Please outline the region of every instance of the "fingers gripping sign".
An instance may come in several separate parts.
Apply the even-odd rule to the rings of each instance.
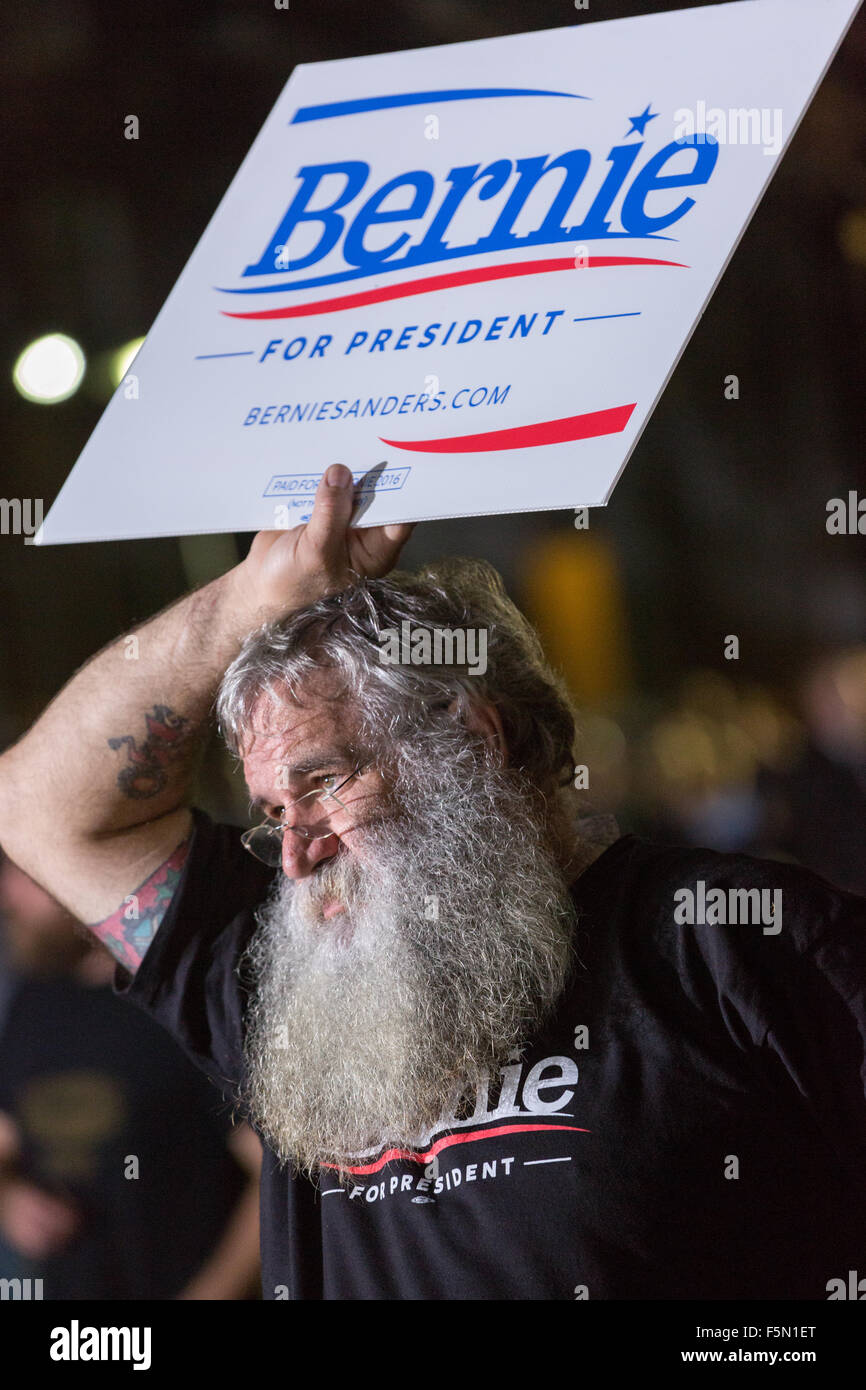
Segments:
[[[379,578],[394,566],[413,529],[413,524],[396,524],[354,529],[351,524],[356,499],[351,470],[335,463],[327,469],[319,483],[309,521],[290,530],[262,531],[256,536],[243,566],[250,597],[257,610],[274,619],[321,597],[347,587],[355,576]]]

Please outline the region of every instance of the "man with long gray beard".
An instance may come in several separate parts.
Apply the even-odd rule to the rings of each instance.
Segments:
[[[392,754],[395,764],[388,817],[343,834],[352,851],[325,863],[316,877],[295,882],[283,876],[262,912],[247,956],[258,985],[249,1010],[246,1054],[252,1111],[275,1152],[312,1172],[322,1163],[336,1166],[409,1142],[425,1147],[440,1119],[456,1112],[462,1093],[472,1094],[555,1005],[563,988],[570,958],[571,906],[531,794],[496,767],[467,755],[465,735],[447,727]],[[384,767],[388,753],[383,745],[378,761]],[[341,906],[326,918],[327,903]]]
[[[866,944],[863,902],[797,867],[699,850],[660,849],[577,820],[572,785],[575,727],[569,703],[530,630],[487,565],[462,561],[417,575],[390,573],[410,527],[351,528],[351,473],[334,465],[321,482],[310,522],[290,532],[260,533],[243,564],[137,629],[138,661],[121,663],[124,637],[86,665],[0,764],[0,838],[10,856],[91,927],[117,956],[116,988],[166,1025],[263,1137],[262,1208],[263,1291],[266,1299],[446,1299],[823,1298],[866,1249],[866,1217],[855,1199],[866,1154],[864,1083]],[[239,758],[260,822],[242,834],[190,805],[195,764],[215,695],[221,732]],[[428,634],[484,631],[487,669],[385,660],[385,636],[409,628]]]

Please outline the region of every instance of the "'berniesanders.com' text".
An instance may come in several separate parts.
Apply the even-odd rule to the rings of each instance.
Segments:
[[[476,408],[483,405],[503,405],[510,389],[510,384],[493,386],[461,387],[451,395],[443,389],[433,393],[408,393],[401,398],[395,395],[349,399],[251,406],[243,422],[244,426],[334,420],[370,416],[403,415],[447,409]]]

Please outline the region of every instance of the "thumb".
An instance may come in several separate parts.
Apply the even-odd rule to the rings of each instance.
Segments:
[[[354,503],[352,472],[345,465],[333,464],[324,473],[317,488],[312,515],[304,530],[304,540],[327,560],[336,559],[344,542]]]

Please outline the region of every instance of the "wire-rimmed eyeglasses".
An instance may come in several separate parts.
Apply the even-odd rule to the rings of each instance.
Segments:
[[[292,826],[269,819],[241,834],[241,843],[253,856],[271,867],[279,867],[282,862],[282,846],[284,833],[289,830],[308,842],[327,837],[334,833],[330,828]],[[343,806],[337,794],[371,765],[367,763],[358,765],[332,789],[316,788],[303,794],[283,808],[283,815],[301,802],[316,796],[322,801],[335,800],[338,806]]]

